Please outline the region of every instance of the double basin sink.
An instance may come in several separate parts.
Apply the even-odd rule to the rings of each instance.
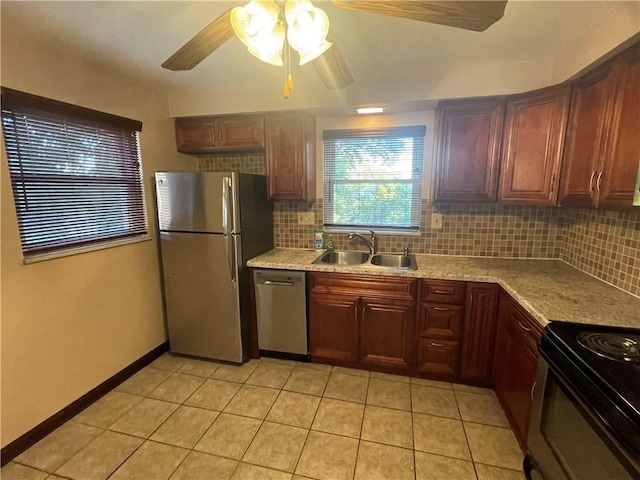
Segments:
[[[417,270],[417,263],[414,254],[400,254],[380,253],[371,255],[370,253],[355,251],[327,251],[312,263],[315,264],[326,265],[347,266],[354,267],[361,266],[369,268],[376,267],[387,269]]]

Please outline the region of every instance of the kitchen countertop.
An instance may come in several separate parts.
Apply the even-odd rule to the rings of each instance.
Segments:
[[[640,299],[589,275],[559,260],[508,259],[415,254],[419,270],[405,270],[383,269],[378,267],[318,265],[311,264],[321,254],[312,250],[288,249],[275,249],[248,261],[248,267],[276,269],[409,277],[498,283],[534,317],[544,326],[551,320],[557,320],[604,325],[640,328]]]

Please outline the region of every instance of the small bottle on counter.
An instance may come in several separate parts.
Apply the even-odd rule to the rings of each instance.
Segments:
[[[331,252],[333,252],[335,248],[333,241],[333,237],[332,235],[328,235],[327,238],[326,247],[326,251]]]
[[[315,229],[314,232],[314,250],[317,251],[322,251],[323,249],[323,230],[321,229]]]

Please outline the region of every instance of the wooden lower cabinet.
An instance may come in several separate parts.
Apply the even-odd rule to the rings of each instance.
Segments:
[[[538,358],[536,346],[541,336],[541,328],[538,322],[532,318],[513,300],[506,293],[502,292],[499,299],[498,326],[493,377],[495,391],[515,435],[521,446],[525,449],[532,403],[531,391],[534,385]]]
[[[411,367],[412,359],[412,347],[415,328],[415,302],[361,298],[362,305],[360,323],[360,361],[365,364],[369,364],[401,368],[407,370]]]
[[[309,316],[308,320],[309,332],[309,348],[312,358],[330,359],[355,362],[359,357],[359,297],[354,296],[310,293],[309,298]]]
[[[447,340],[426,338],[419,338],[417,341],[417,364],[416,368],[417,372],[448,376],[457,376],[459,367],[459,354],[460,350],[459,345],[460,342]]]

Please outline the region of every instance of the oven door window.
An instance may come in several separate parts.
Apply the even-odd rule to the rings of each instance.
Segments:
[[[551,449],[567,475],[570,479],[583,480],[591,479],[596,480],[608,479],[613,480],[620,480],[633,479],[613,453],[608,444],[601,436],[598,426],[594,425],[592,420],[585,417],[582,412],[582,408],[560,388],[557,378],[549,370],[547,378],[541,425],[541,431]]]

